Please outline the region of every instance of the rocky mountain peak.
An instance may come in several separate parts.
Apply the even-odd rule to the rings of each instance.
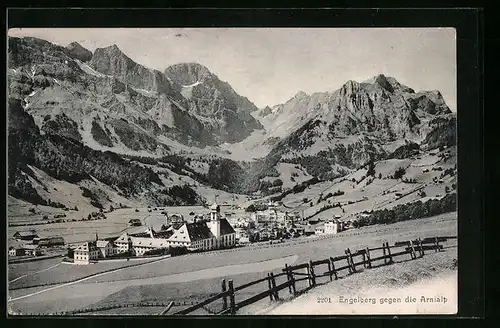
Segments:
[[[341,88],[340,91],[340,95],[343,96],[347,95],[352,94],[358,91],[360,86],[358,82],[352,80],[348,80]]]
[[[299,99],[304,98],[308,96],[307,93],[306,93],[303,91],[298,91],[294,96],[293,98]]]
[[[395,91],[393,87],[384,74],[378,74],[378,75],[374,77],[374,84],[377,84],[386,90],[390,92],[391,92]],[[397,83],[398,83],[395,79],[393,80]]]
[[[213,77],[213,75],[208,68],[198,63],[192,62],[186,63],[181,63],[170,66],[165,70],[164,74],[171,80],[181,85],[185,86],[192,85],[198,82],[202,82]]]
[[[396,78],[384,75],[385,74],[379,74],[363,82],[365,83],[380,87],[381,88],[390,93],[399,92],[403,92],[414,93],[414,90],[405,85],[401,84]]]
[[[87,62],[91,60],[92,58],[92,52],[91,52],[82,46],[77,42],[76,41],[71,43],[66,47],[69,56],[75,59],[77,59],[83,62]]]
[[[272,113],[272,109],[268,106],[265,106],[264,108],[260,110],[259,115],[262,117],[264,117]]]

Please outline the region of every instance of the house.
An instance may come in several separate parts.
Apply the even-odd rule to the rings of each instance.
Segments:
[[[38,244],[39,247],[44,247],[46,248],[58,246],[64,246],[65,242],[63,237],[50,237],[46,238],[37,238],[33,239],[33,244]]]
[[[336,234],[341,231],[343,230],[343,223],[335,219],[334,220],[326,222],[325,221],[324,228],[324,233],[327,234]]]
[[[13,236],[16,240],[21,241],[32,241],[33,239],[38,237],[35,230],[31,230],[27,231],[20,231],[16,232]]]
[[[21,247],[10,247],[8,252],[9,256],[22,256],[26,254],[25,249]]]
[[[308,225],[304,227],[304,232],[302,233],[306,236],[309,236],[315,234],[315,227],[311,225]]]
[[[87,242],[77,247],[74,251],[74,263],[80,265],[84,265],[97,261],[99,257],[100,251],[96,244],[98,242],[95,241],[91,242]]]
[[[315,227],[315,234],[323,234],[325,233],[325,229],[324,226],[319,225]]]
[[[269,208],[269,209],[261,211],[256,211],[256,212],[252,214],[252,218],[255,222],[260,223],[262,223],[272,221],[276,221],[278,218],[278,211],[274,208]]]
[[[116,254],[116,249],[113,242],[109,240],[98,240],[97,239],[96,246],[99,250],[99,255],[98,253],[99,258],[105,258]]]
[[[140,219],[131,219],[130,221],[129,219],[129,224],[132,226],[140,226],[142,225],[142,221],[141,223]]]
[[[167,223],[174,224],[181,224],[186,222],[183,216],[184,215],[178,214],[174,214],[170,216],[167,215]]]
[[[116,253],[121,253],[132,252],[132,238],[126,231],[125,233],[121,235],[118,239],[116,239],[114,243],[116,247]]]
[[[27,255],[34,256],[38,256],[43,255],[43,251],[40,249],[38,245],[26,244],[28,245],[23,246],[23,247],[25,250],[25,254]]]

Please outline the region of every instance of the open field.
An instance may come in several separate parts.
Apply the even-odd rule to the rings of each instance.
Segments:
[[[23,276],[33,274],[39,271],[44,270],[62,262],[62,258],[51,258],[53,259],[39,260],[41,261],[26,262],[11,264],[8,265],[8,280],[11,281],[14,279],[18,279]],[[14,285],[10,284],[11,288]]]
[[[94,264],[84,265],[78,265],[62,262],[60,257],[59,259],[52,259],[34,262],[36,264],[30,264],[33,262],[28,262],[20,264],[13,264],[9,265],[9,276],[13,277],[9,283],[9,289],[27,288],[40,285],[60,283],[72,281],[86,277],[95,274],[109,270],[123,268],[143,263],[149,263],[154,261],[158,261],[162,258],[151,258],[135,259],[128,261],[126,259],[103,261]],[[19,279],[24,273],[27,276]]]
[[[430,218],[401,222],[389,225],[370,226],[344,232],[325,238],[309,237],[304,239],[281,244],[252,246],[240,249],[196,254],[171,258],[166,260],[92,278],[83,282],[61,287],[34,295],[11,301],[10,305],[13,310],[25,313],[51,313],[57,311],[74,310],[98,304],[107,304],[133,294],[137,301],[155,301],[196,297],[202,298],[209,294],[220,290],[220,278],[234,279],[236,285],[259,278],[269,271],[274,271],[273,266],[282,268],[285,264],[302,263],[310,259],[316,260],[343,253],[345,248],[357,249],[358,247],[379,246],[385,241],[392,242],[413,238],[457,234],[457,218],[455,212]],[[12,299],[35,292],[28,289],[10,291]],[[268,266],[262,265],[261,261],[268,261],[275,264]],[[177,287],[182,285],[185,281],[182,291]],[[193,281],[186,282],[188,276]],[[256,287],[261,291],[263,287]],[[59,301],[66,298],[65,302]]]

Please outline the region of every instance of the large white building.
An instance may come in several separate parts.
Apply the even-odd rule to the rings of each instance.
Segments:
[[[74,263],[76,264],[83,265],[91,263],[89,262],[97,261],[99,257],[100,251],[96,244],[96,242],[87,242],[77,247],[74,251]]]
[[[220,217],[220,206],[215,203],[210,208],[210,222],[200,221],[189,223],[185,223],[178,229],[174,233],[168,240],[171,246],[184,246],[191,250],[209,250],[234,246],[236,243],[236,232],[226,219]]]
[[[191,223],[184,222],[176,229],[169,227],[174,233],[168,238],[157,238],[151,229],[147,229],[143,232],[136,235],[127,233],[122,234],[114,243],[116,246],[116,252],[121,253],[130,252],[130,255],[140,256],[149,251],[156,249],[172,247],[186,247],[190,250],[208,250],[231,247],[236,244],[236,232],[226,218],[221,218],[219,205],[215,203],[210,208],[210,221],[198,220]]]

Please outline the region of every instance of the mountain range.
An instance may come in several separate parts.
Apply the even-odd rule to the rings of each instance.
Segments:
[[[348,81],[337,90],[310,94],[300,92],[285,103],[260,109],[201,64],[189,62],[169,66],[163,72],[148,68],[132,60],[115,45],[90,51],[75,42],[65,47],[31,37],[20,38],[8,37],[9,144],[9,195],[33,203],[43,204],[55,193],[44,190],[43,182],[35,173],[39,170],[54,178],[79,185],[92,183],[101,205],[114,203],[110,194],[151,204],[180,204],[204,201],[202,197],[187,191],[170,190],[176,185],[171,176],[185,176],[191,183],[232,192],[249,193],[260,191],[265,176],[275,176],[279,165],[285,163],[299,165],[310,175],[320,179],[331,179],[343,175],[372,161],[410,154],[415,147],[423,150],[456,145],[456,116],[447,106],[438,90],[417,92],[393,78],[380,74],[364,82]]]

